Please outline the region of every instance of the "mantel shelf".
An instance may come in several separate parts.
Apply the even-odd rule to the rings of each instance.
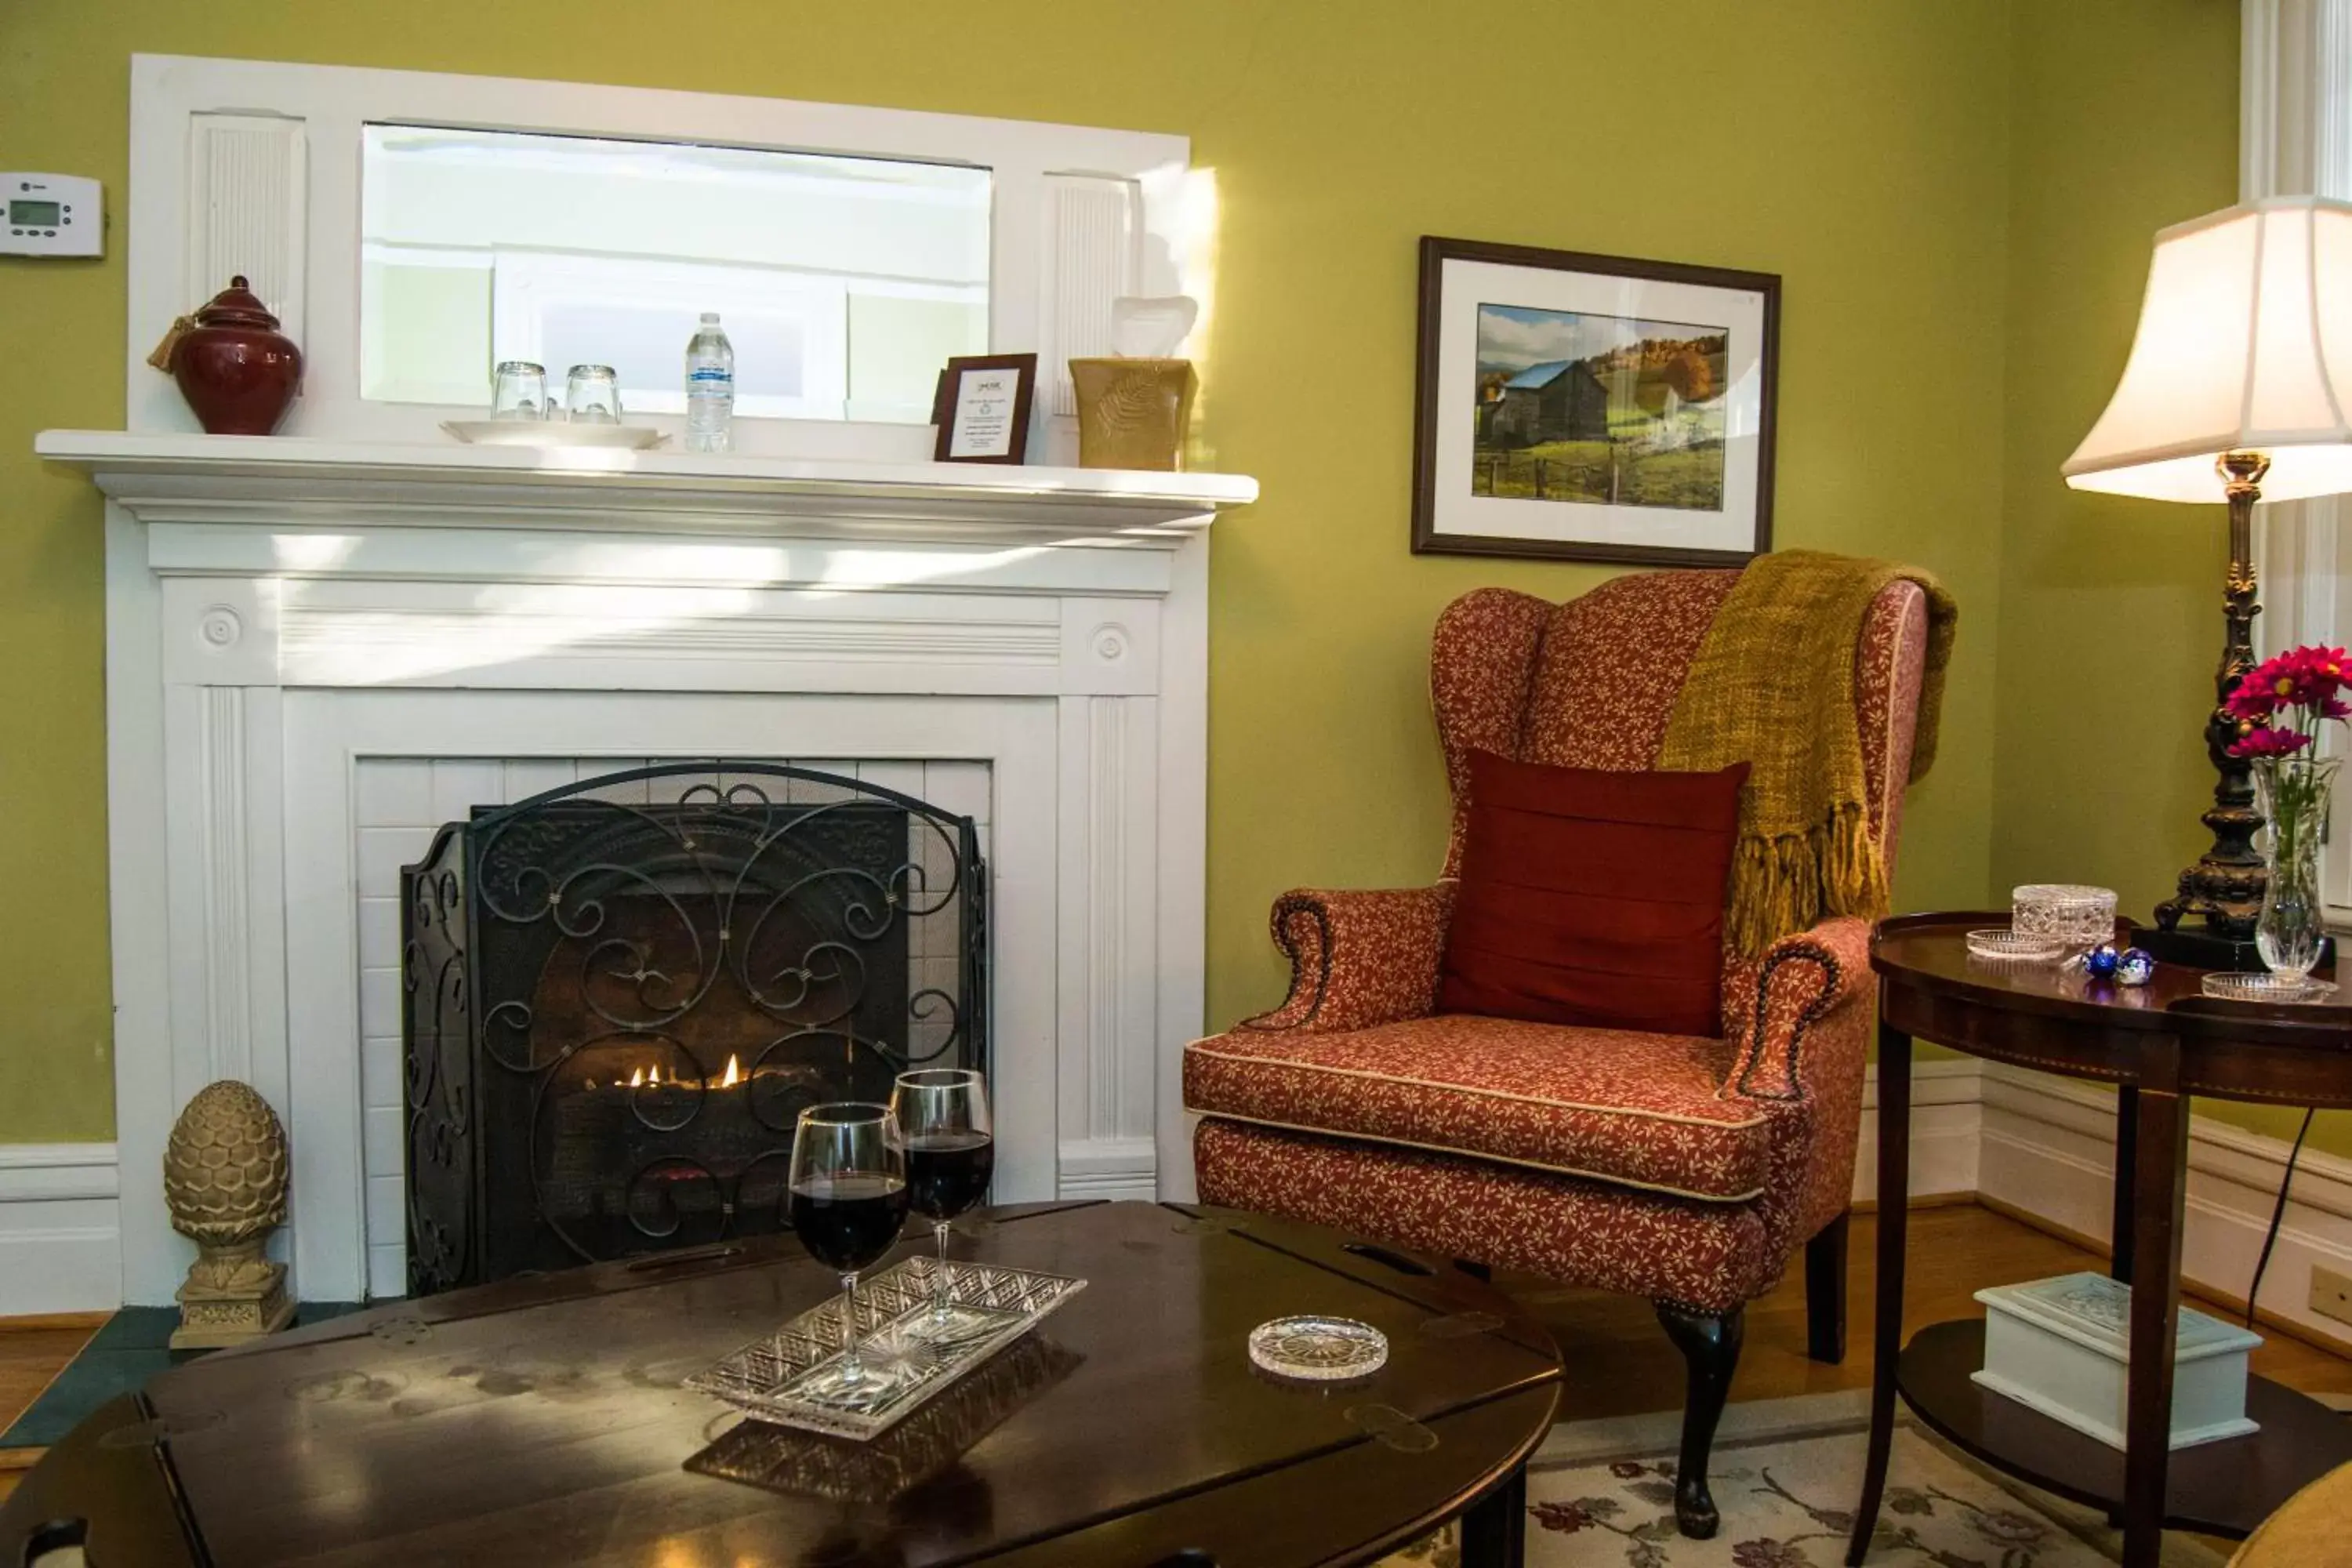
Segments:
[[[130,514],[146,522],[612,530],[637,533],[862,536],[1027,544],[1087,543],[1171,547],[1226,510],[1255,500],[1257,481],[1241,475],[933,463],[897,463],[584,448],[571,450],[52,429],[36,437],[38,457],[82,471]]]

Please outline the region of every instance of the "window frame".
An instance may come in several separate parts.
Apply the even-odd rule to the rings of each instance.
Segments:
[[[2240,200],[2300,193],[2352,200],[2352,0],[2242,0]],[[2262,504],[2255,509],[2254,550],[2262,610],[2253,626],[2260,656],[2310,643],[2343,644],[2352,636],[2352,497]],[[2322,895],[2330,929],[2352,933],[2352,831],[2332,831],[2323,850]],[[2321,744],[2328,754],[2345,755],[2344,736],[2327,725]],[[2340,778],[2332,814],[2339,826],[2346,826],[2346,784]]]
[[[1196,276],[1201,237],[1187,232],[1190,140],[1176,135],[736,95],[292,63],[142,55],[132,58],[127,428],[136,431],[192,431],[196,426],[169,379],[145,367],[145,354],[176,319],[224,286],[242,250],[285,246],[276,307],[306,355],[303,390],[281,434],[362,441],[441,442],[443,420],[484,417],[488,404],[466,405],[375,402],[360,396],[362,129],[372,121],[714,144],[986,167],[992,174],[990,352],[1036,349],[1046,365],[1108,348],[1092,338],[1114,294],[1203,293]],[[739,416],[738,450],[795,457],[926,461],[932,439],[924,426]],[[294,175],[265,200],[232,192],[233,221],[207,195],[196,142],[198,116],[237,116],[291,138]],[[1032,460],[1058,460],[1076,437],[1045,384]],[[1105,243],[1100,222],[1057,220],[1057,204],[1074,191],[1125,213]],[[682,430],[682,416],[655,413],[645,423]]]

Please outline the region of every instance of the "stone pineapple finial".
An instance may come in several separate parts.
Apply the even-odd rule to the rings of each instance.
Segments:
[[[173,1129],[164,1152],[164,1192],[174,1228],[196,1242],[200,1252],[179,1292],[183,1322],[170,1341],[173,1349],[210,1348],[238,1343],[275,1331],[289,1322],[294,1309],[283,1288],[285,1268],[263,1256],[268,1236],[286,1218],[289,1163],[285,1131],[267,1101],[247,1084],[226,1079],[207,1086],[190,1100]]]

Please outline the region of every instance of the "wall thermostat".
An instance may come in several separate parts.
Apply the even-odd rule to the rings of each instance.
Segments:
[[[68,175],[28,173],[0,173],[0,205],[5,205],[5,227],[0,227],[0,254],[49,257],[96,257],[102,253],[102,187],[97,180]]]

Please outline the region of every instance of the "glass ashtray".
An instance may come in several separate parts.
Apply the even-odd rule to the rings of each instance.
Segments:
[[[2204,975],[2201,985],[2204,996],[2258,1003],[2316,1003],[2335,994],[2338,987],[2335,984],[2310,978],[2266,973],[2214,973]]]
[[[1276,1376],[1310,1381],[1345,1381],[1370,1375],[1385,1364],[1390,1352],[1385,1335],[1370,1325],[1355,1320],[1322,1315],[1302,1315],[1272,1320],[1252,1330],[1248,1342],[1249,1357],[1257,1367]]]
[[[1988,928],[1969,931],[1965,939],[1969,954],[1979,958],[2022,962],[2054,962],[2067,953],[2067,944],[2054,937],[2007,928]]]

